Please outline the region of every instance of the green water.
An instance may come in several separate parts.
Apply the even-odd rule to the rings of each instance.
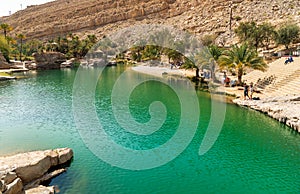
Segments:
[[[209,94],[198,92],[201,116],[196,134],[188,148],[174,160],[164,165],[154,169],[139,171],[126,170],[111,166],[97,158],[82,142],[74,121],[72,109],[72,91],[76,70],[63,70],[61,71],[46,71],[26,74],[30,78],[14,81],[0,82],[0,155],[10,154],[19,152],[60,147],[70,147],[74,149],[75,156],[70,168],[66,173],[54,179],[50,184],[59,186],[60,193],[200,193],[300,193],[300,136],[288,128],[262,114],[237,107],[233,105],[227,105],[226,119],[220,135],[217,141],[209,152],[202,156],[197,155],[210,118],[211,108],[211,99]],[[103,73],[96,90],[95,102],[97,113],[107,132],[114,140],[123,146],[138,149],[150,149],[162,144],[174,134],[180,118],[178,98],[170,88],[155,81],[142,84],[132,93],[130,100],[131,113],[138,122],[147,122],[150,118],[148,108],[151,102],[160,100],[165,104],[168,110],[167,119],[161,129],[150,136],[140,138],[122,130],[114,119],[111,109],[111,101],[110,97],[111,89],[123,68],[107,68]]]

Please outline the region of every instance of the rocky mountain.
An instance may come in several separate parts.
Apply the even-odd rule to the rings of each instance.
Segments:
[[[24,33],[29,38],[36,38],[45,39],[67,34],[71,32],[83,36],[87,34],[95,34],[99,37],[113,32],[119,29],[133,25],[146,24],[161,24],[170,25],[183,30],[186,30],[198,36],[215,33],[219,36],[219,41],[228,40],[230,32],[230,22],[232,25],[232,29],[237,26],[240,21],[272,22],[275,26],[283,22],[292,21],[297,22],[300,26],[300,1],[290,0],[235,0],[231,1],[225,0],[126,0],[57,0],[41,5],[31,6],[8,17],[1,18],[1,22],[6,22],[14,27],[12,34],[17,33]],[[232,16],[230,21],[231,11]]]

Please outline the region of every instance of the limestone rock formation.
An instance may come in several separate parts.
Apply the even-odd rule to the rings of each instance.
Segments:
[[[36,65],[36,69],[43,69],[41,70],[50,69],[58,69],[60,68],[62,63],[65,62],[66,62],[66,58],[64,54],[57,52],[48,52],[46,53],[36,53],[33,55],[35,59]]]
[[[239,99],[233,100],[233,102],[241,106],[248,107],[263,113],[277,120],[282,123],[283,123],[292,128],[300,133],[300,112],[299,114],[300,106],[300,96],[285,96],[281,97],[274,97],[266,98],[262,100],[254,101],[256,100],[243,100]]]
[[[235,0],[231,1],[225,0],[135,0],[120,0],[116,1],[110,0],[57,0],[41,5],[35,6],[31,6],[8,17],[1,18],[3,21],[13,26],[14,30],[11,34],[20,33],[24,33],[29,38],[51,38],[61,35],[65,35],[71,32],[84,36],[87,34],[96,34],[98,38],[128,26],[144,24],[161,24],[170,25],[179,29],[188,31],[196,35],[200,36],[213,33],[228,39],[230,26],[230,11],[232,7],[232,29],[237,26],[240,21],[270,22],[276,25],[284,21],[292,20],[300,24],[300,17],[299,13],[300,7],[300,1],[288,0],[283,1],[281,0]]]
[[[66,171],[64,169],[56,170],[53,172],[49,172],[50,169],[55,169],[55,167],[68,162],[73,158],[73,151],[67,147],[62,149],[51,150],[43,151],[38,151],[20,154],[14,155],[15,156],[0,157],[0,193],[7,194],[13,194],[24,193],[24,189],[30,193],[41,193],[37,191],[50,191],[47,193],[53,193],[51,188],[39,187],[39,184],[52,178]]]

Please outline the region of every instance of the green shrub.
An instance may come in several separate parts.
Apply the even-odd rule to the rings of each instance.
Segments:
[[[242,17],[240,16],[236,16],[233,18],[237,21],[243,20],[242,19]]]

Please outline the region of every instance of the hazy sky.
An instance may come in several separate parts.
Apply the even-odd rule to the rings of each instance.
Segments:
[[[21,3],[22,5],[22,9],[25,9],[27,6],[32,5],[36,5],[41,4],[52,1],[54,0],[0,0],[0,16],[7,16],[9,15],[9,11],[11,11],[11,13],[13,13],[21,9]]]

